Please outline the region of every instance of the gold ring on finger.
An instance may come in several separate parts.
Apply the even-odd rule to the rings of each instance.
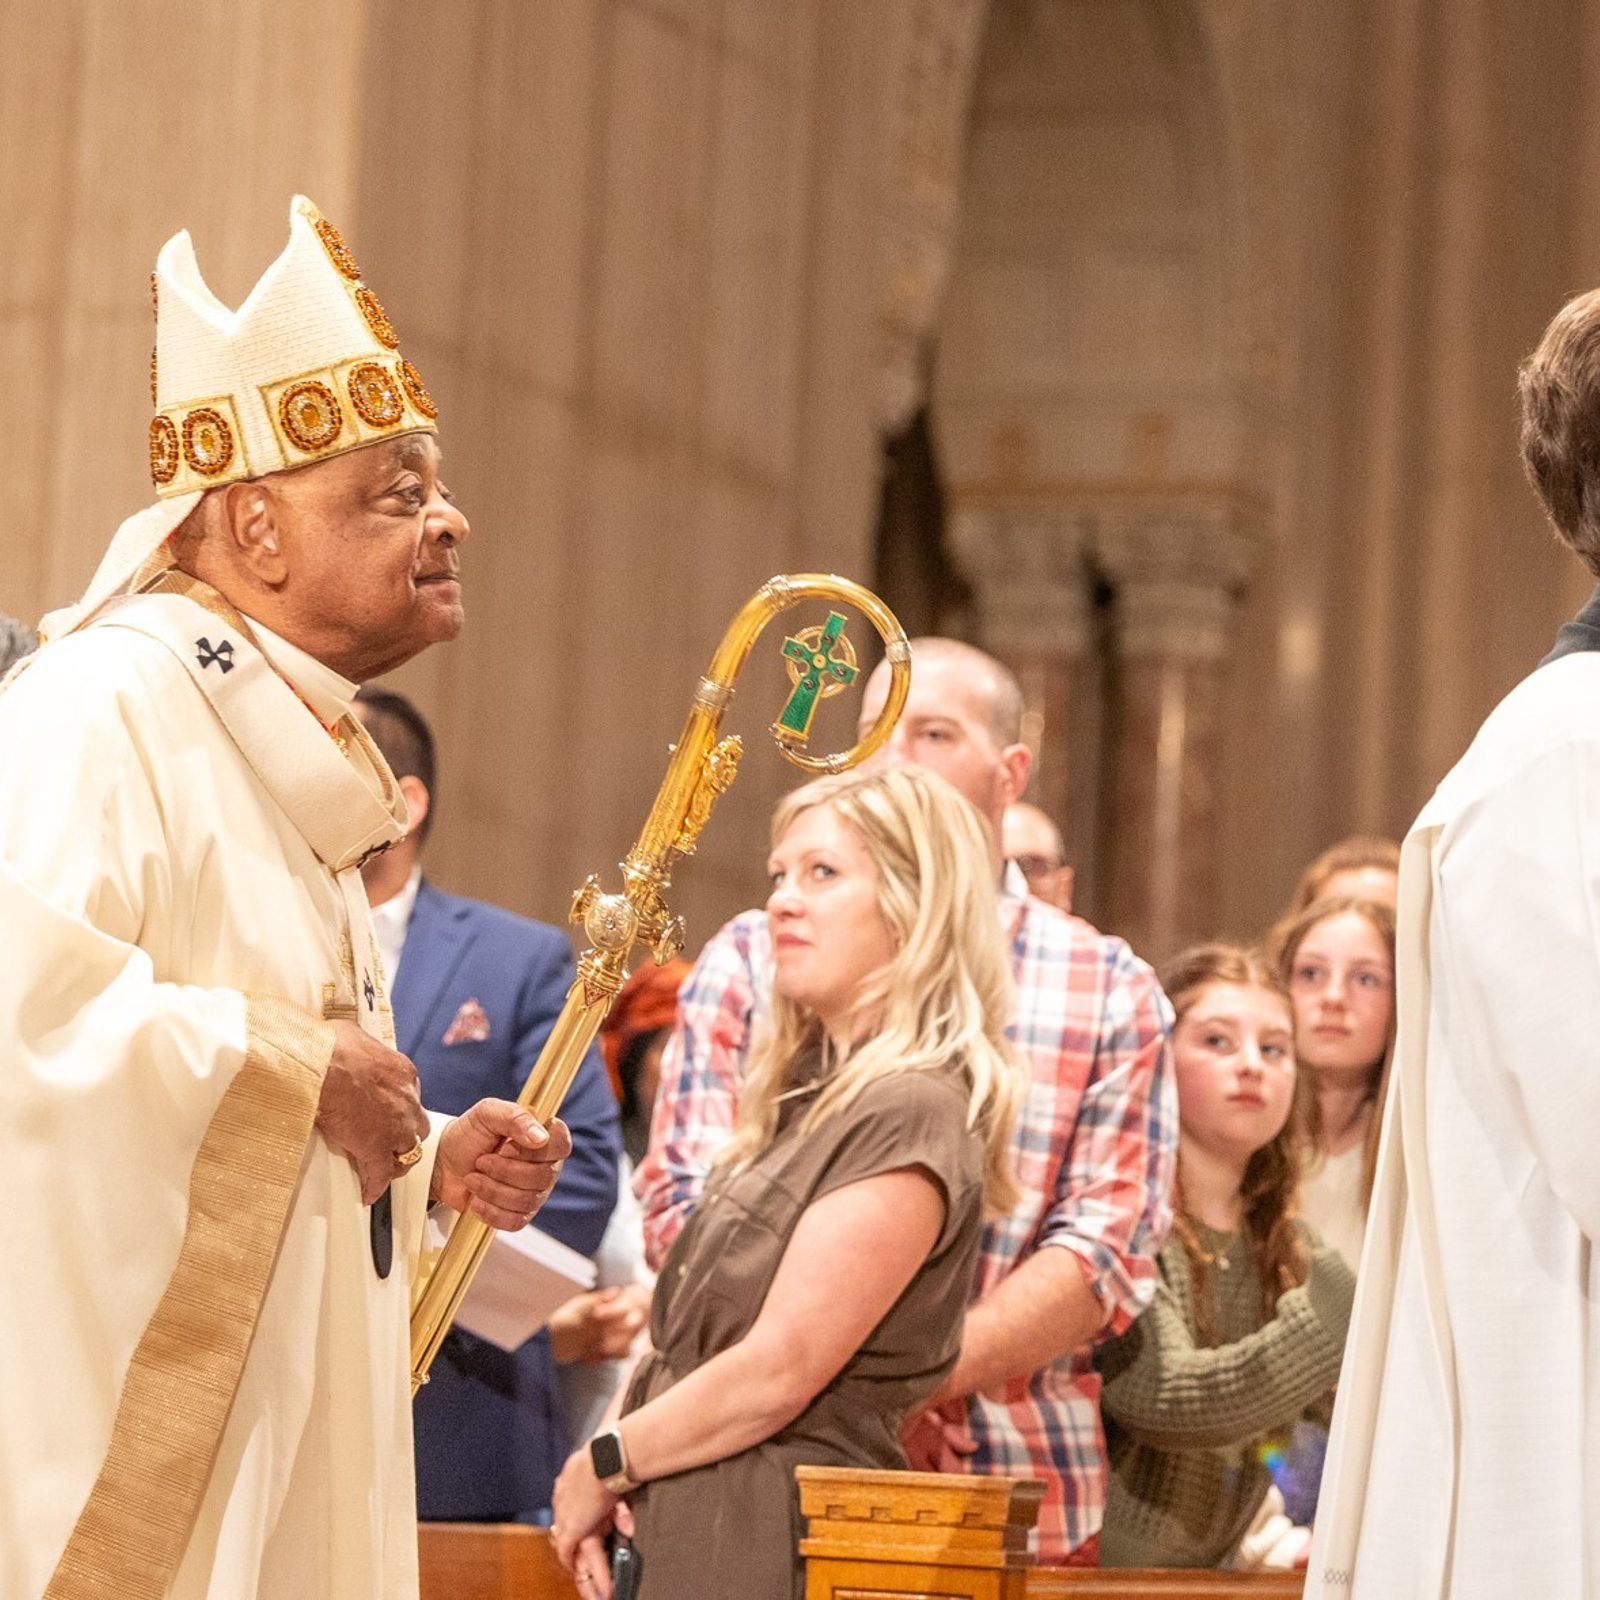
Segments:
[[[421,1160],[424,1152],[424,1142],[419,1136],[411,1148],[395,1157],[397,1165],[403,1169],[408,1169]]]

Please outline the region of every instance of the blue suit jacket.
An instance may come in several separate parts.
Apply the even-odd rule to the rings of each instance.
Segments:
[[[560,1010],[574,971],[568,940],[557,930],[485,904],[444,893],[425,880],[419,888],[392,991],[398,1046],[418,1067],[424,1102],[430,1109],[458,1115],[483,1097],[516,1099]],[[419,1515],[428,1520],[512,1520],[548,1509],[553,1482],[570,1447],[547,1337],[542,1331],[513,1354],[458,1329],[449,1334],[414,1402]],[[575,1147],[536,1225],[583,1254],[595,1254],[616,1200],[620,1143],[617,1107],[597,1051],[590,1049],[561,1108]],[[445,1045],[445,1035],[466,1003],[475,1001],[487,1020],[488,1038]]]

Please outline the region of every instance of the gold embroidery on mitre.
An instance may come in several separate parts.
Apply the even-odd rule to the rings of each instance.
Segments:
[[[400,359],[397,334],[381,303],[361,279],[354,255],[334,225],[299,198],[290,223],[300,247],[286,252],[282,280],[253,310],[262,326],[211,329],[203,316],[192,326],[181,318],[183,334],[172,347],[160,342],[152,356],[150,378],[157,416],[168,421],[152,424],[148,442],[152,474],[161,497],[169,497],[324,459],[395,433],[436,426],[437,408],[416,369]],[[183,303],[192,262],[179,261],[182,272],[165,281],[160,270],[151,278],[159,335],[174,336],[173,310]],[[237,393],[211,399],[195,394],[188,370],[217,371],[226,349],[241,382]],[[274,371],[277,323],[287,315],[307,366]],[[177,466],[173,469],[171,428],[177,436]],[[354,324],[346,307],[352,303],[361,320]]]
[[[437,409],[418,371],[409,360],[402,359],[400,366],[401,380],[411,404],[417,412],[430,421],[437,419]]]
[[[149,453],[151,476],[157,488],[170,484],[178,472],[180,464],[180,448],[177,429],[171,419],[164,415],[158,415],[152,419],[149,432]]]
[[[343,276],[352,281],[359,281],[362,275],[352,253],[335,226],[325,218],[318,215],[313,222],[314,228],[334,265]]]
[[[399,339],[382,306],[370,289],[362,286],[355,289],[353,297],[375,339],[388,350],[398,349]]]
[[[362,362],[352,368],[346,378],[346,386],[352,406],[363,422],[376,429],[392,428],[404,418],[404,403],[397,378],[387,367],[375,362]]]
[[[399,432],[414,430],[430,421],[419,411],[407,410],[408,392],[397,369],[366,356],[334,367],[305,372],[260,389],[262,402],[273,423],[286,461],[292,465],[319,460]],[[336,413],[339,427],[331,425]]]
[[[157,379],[158,373],[158,345],[153,343],[150,360],[150,383],[151,403],[153,408],[159,404]],[[159,326],[159,282],[157,273],[152,271],[150,275],[150,287],[153,325]]]
[[[163,498],[205,489],[221,481],[250,476],[248,453],[230,396],[215,396],[161,409],[150,422],[148,444],[152,480]]]
[[[182,426],[183,455],[189,466],[203,477],[212,478],[226,471],[235,454],[234,436],[229,424],[220,411],[211,406],[200,406],[185,414]]]
[[[315,454],[325,450],[337,440],[343,430],[344,418],[337,396],[327,384],[314,379],[303,379],[290,384],[278,398],[277,412],[283,431],[298,449],[308,454]]]

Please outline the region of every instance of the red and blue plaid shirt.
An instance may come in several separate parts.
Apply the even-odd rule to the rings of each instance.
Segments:
[[[1125,944],[1028,896],[1019,871],[1008,865],[1000,907],[1018,988],[1018,1014],[1008,1033],[1031,1081],[1015,1136],[1023,1199],[1009,1215],[986,1226],[973,1296],[977,1300],[1037,1249],[1056,1247],[1074,1251],[1105,1314],[1100,1340],[1122,1333],[1151,1300],[1157,1281],[1156,1256],[1167,1235],[1179,1116],[1169,1046],[1171,1011],[1151,971]],[[665,1053],[649,1151],[636,1177],[650,1261],[658,1267],[703,1187],[712,1158],[733,1129],[748,1040],[767,1012],[772,953],[766,915],[755,910],[735,918],[708,943],[680,992],[676,1027]],[[1047,1488],[1038,1523],[1037,1554],[1044,1563],[1060,1562],[1099,1531],[1106,1496],[1106,1467],[1097,1378],[1087,1349],[1078,1349],[991,1394],[970,1396],[967,1414],[979,1448],[967,1463],[973,1472],[1042,1479]]]

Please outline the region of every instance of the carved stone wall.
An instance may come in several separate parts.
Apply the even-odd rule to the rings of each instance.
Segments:
[[[969,503],[958,511],[952,530],[953,552],[974,581],[978,633],[984,644],[1016,674],[1024,696],[1023,736],[1036,758],[1028,796],[1057,821],[1077,873],[1076,893],[1093,897],[1096,886],[1096,825],[1100,810],[1098,750],[1101,738],[1101,678],[1091,560],[1092,515],[1053,507],[991,506]]]
[[[1202,506],[1126,513],[1105,519],[1095,534],[1095,559],[1114,589],[1114,636],[1109,715],[1115,734],[1107,743],[1109,803],[1101,817],[1103,849],[1109,863],[1105,921],[1150,959],[1160,961],[1214,932],[1220,880],[1222,825],[1220,778],[1225,769],[1226,670],[1233,650],[1237,610],[1259,558],[1261,538],[1232,506]]]
[[[14,514],[0,545],[0,608],[33,617],[80,590],[117,521],[152,497],[144,469],[150,266],[163,239],[185,225],[219,294],[236,301],[282,245],[290,194],[309,192],[346,232],[440,405],[447,476],[474,524],[466,554],[468,633],[396,675],[436,723],[443,762],[429,869],[452,887],[556,918],[578,880],[620,858],[641,822],[697,678],[736,606],[771,573],[816,568],[868,578],[882,426],[904,353],[924,342],[948,259],[966,77],[982,7],[976,0],[560,0],[459,0],[436,8],[379,0],[330,7],[305,0],[22,0],[0,10],[0,197],[9,223],[0,263],[0,363],[13,400]],[[754,746],[680,887],[694,939],[763,894],[767,816],[793,778],[763,734],[788,688],[777,657],[753,661],[729,719]],[[823,732],[848,744],[853,714]]]
[[[1190,858],[1215,856],[1215,776],[1199,772],[1220,750],[1215,681],[1225,674],[1228,624],[1242,580],[1203,570],[1202,556],[1231,549],[1240,504],[1259,505],[1271,459],[1253,443],[1250,419],[1264,410],[1253,373],[1243,252],[1236,245],[1220,86],[1202,23],[1193,8],[1126,0],[1086,8],[995,0],[975,95],[963,232],[939,349],[936,414],[949,463],[959,552],[974,580],[984,642],[1003,658],[1027,666],[1039,696],[1054,696],[1032,797],[1061,820],[1078,876],[1075,900],[1089,916],[1168,946],[1178,930],[1203,926],[1215,907],[1193,903],[1211,876],[1190,871]],[[1187,707],[1187,736],[1173,746],[1173,706]],[[1040,671],[1040,640],[1049,639],[1056,671]],[[1014,528],[1031,530],[1025,557],[1016,550]]]
[[[1514,460],[1513,372],[1565,295],[1600,281],[1600,13],[1580,0],[1509,7],[1402,0],[1287,6],[1272,0],[462,0],[449,6],[298,0],[18,0],[0,9],[0,370],[11,396],[12,511],[0,548],[0,608],[33,618],[81,588],[117,519],[146,502],[147,271],[163,238],[187,224],[219,293],[237,299],[281,245],[288,195],[303,188],[345,227],[442,406],[448,470],[472,518],[468,637],[399,675],[439,725],[445,765],[430,866],[454,886],[552,916],[577,878],[627,846],[711,642],[742,597],[771,572],[819,566],[867,576],[883,436],[918,403],[937,334],[932,397],[952,516],[989,644],[1021,670],[1041,741],[1041,773],[1078,843],[1084,908],[1105,921],[1118,901],[1085,816],[1110,807],[1120,689],[1109,671],[1157,599],[1198,626],[1208,603],[1093,566],[1075,590],[1084,528],[1174,505],[1208,505],[1260,534],[1260,556],[1210,674],[1215,889],[1209,929],[1251,935],[1275,913],[1304,859],[1348,830],[1401,831],[1496,698],[1532,663],[1588,581],[1548,538]],[[695,935],[758,894],[766,814],[790,773],[754,750],[684,886]],[[758,731],[787,681],[771,662],[742,688],[735,719]]]
[[[1093,787],[1112,812],[1216,819],[1209,846],[1191,830],[1171,893],[1177,906],[1207,903],[1197,920],[1130,901],[1136,880],[1114,852],[1085,911],[1164,946],[1168,929],[1252,937],[1275,916],[1306,859],[1350,831],[1401,832],[1494,703],[1537,659],[1590,580],[1548,537],[1516,463],[1513,388],[1517,364],[1566,295],[1600,281],[1600,200],[1588,178],[1600,140],[1600,19],[1579,0],[1549,0],[1532,9],[1363,0],[1340,6],[1284,7],[1267,0],[1108,0],[1089,7],[994,0],[976,88],[960,242],[941,332],[935,408],[958,526],[973,508],[1028,508],[1066,525],[1101,509],[1187,499],[1233,510],[1255,554],[1248,584],[1182,592],[1162,577],[1158,532],[1145,553],[1106,563],[1113,626],[1105,657],[1118,661],[1098,708],[1111,733]],[[1153,750],[1181,707],[1203,749],[1174,788]],[[1200,655],[1140,654],[1139,638],[1210,641]],[[1005,652],[1003,609],[987,605],[973,566],[991,646]]]
[[[884,283],[879,325],[879,422],[886,436],[900,432],[926,398],[927,355],[949,274],[954,248],[970,99],[988,0],[906,0],[885,9],[897,19],[884,84],[893,98],[894,112],[890,132],[890,179],[885,196]]]
[[[348,215],[355,201],[358,160],[353,137],[361,117],[364,8],[241,2],[230,6],[143,0],[101,7],[86,0],[21,0],[0,8],[0,213],[7,219],[0,255],[0,377],[7,391],[13,505],[0,544],[0,607],[31,620],[82,590],[118,521],[154,498],[146,463],[152,326],[148,280],[160,242],[185,225],[195,229],[214,288],[236,301],[286,240],[289,198],[303,188],[334,216]]]

